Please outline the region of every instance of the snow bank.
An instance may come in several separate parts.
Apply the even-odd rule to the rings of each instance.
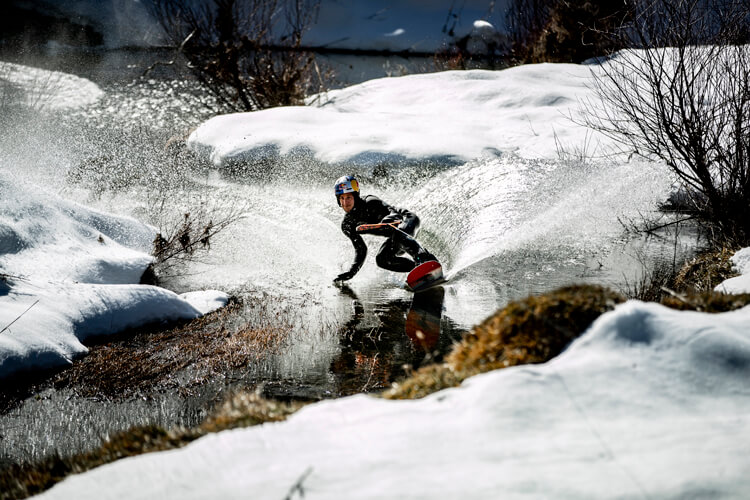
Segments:
[[[49,499],[64,498],[284,498],[299,479],[311,498],[698,498],[744,498],[750,489],[750,457],[745,450],[750,433],[750,308],[718,315],[673,311],[656,304],[631,301],[602,316],[565,353],[547,364],[503,369],[469,379],[459,388],[442,391],[419,401],[386,401],[362,395],[310,405],[284,422],[209,435],[183,449],[126,459],[68,479],[40,497]]]
[[[549,158],[558,156],[558,146],[576,148],[588,143],[592,148],[609,144],[586,128],[572,123],[566,116],[578,108],[578,99],[588,97],[590,92],[586,87],[591,78],[591,66],[568,64],[539,64],[522,66],[500,71],[453,71],[373,80],[340,90],[331,91],[310,101],[311,106],[274,108],[257,112],[217,116],[204,123],[189,137],[188,146],[206,156],[217,166],[233,161],[296,154],[310,155],[322,162],[370,165],[386,162],[418,161],[463,162],[483,156],[511,152],[530,158]]]
[[[156,230],[130,218],[107,214],[64,199],[33,186],[25,185],[0,172],[0,331],[0,378],[26,371],[56,368],[70,363],[74,358],[88,352],[81,342],[92,336],[112,334],[128,328],[159,321],[194,318],[224,305],[228,297],[221,292],[207,291],[179,296],[170,291],[154,287],[137,285],[143,272],[153,259],[147,253]]]
[[[739,251],[730,259],[735,269],[741,275],[726,280],[715,287],[715,291],[730,294],[741,294],[750,293],[750,247],[744,248]]]
[[[16,93],[21,103],[29,107],[42,110],[65,110],[87,106],[96,103],[105,93],[95,84],[87,79],[64,73],[36,68],[0,61],[0,98],[10,96]]]

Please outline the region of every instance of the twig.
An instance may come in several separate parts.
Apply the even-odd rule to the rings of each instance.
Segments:
[[[304,498],[305,494],[304,492],[303,483],[308,476],[312,473],[313,469],[312,467],[309,467],[292,486],[289,492],[284,500],[291,500],[296,492],[299,492],[300,498]]]
[[[156,68],[156,66],[162,65],[166,66],[175,65],[175,59],[166,62],[162,61],[156,61],[151,65],[142,73],[141,78],[143,78],[149,73]],[[183,50],[185,45],[195,34],[197,30],[193,30],[183,41],[177,49],[177,53],[181,53]]]
[[[695,219],[695,217],[692,216],[685,218],[655,226],[649,227],[644,229],[644,232],[650,233],[660,229],[674,225],[678,225],[683,222],[689,221]]]
[[[10,323],[1,330],[0,329],[0,334],[1,334],[5,331],[13,324],[17,321],[39,302],[39,300],[36,300],[36,301]]]
[[[367,390],[374,373],[375,366],[377,363],[377,359],[380,353],[376,353],[371,363],[370,369],[370,373],[368,379],[360,391],[364,392]]]
[[[701,310],[685,296],[679,293],[664,286],[660,286],[661,290],[666,293],[684,303],[699,310]]]

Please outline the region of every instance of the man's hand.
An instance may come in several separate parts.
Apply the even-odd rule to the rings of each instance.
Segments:
[[[347,281],[351,279],[354,275],[354,273],[350,271],[347,271],[349,272],[342,273],[337,276],[334,280],[334,283],[339,282]]]

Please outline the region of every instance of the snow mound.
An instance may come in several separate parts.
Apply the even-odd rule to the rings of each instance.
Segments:
[[[559,357],[543,365],[514,367],[473,377],[456,389],[445,390],[418,401],[387,401],[362,395],[310,405],[283,422],[209,435],[182,449],[139,456],[69,478],[39,498],[98,498],[104,491],[109,497],[169,498],[245,498],[250,491],[256,498],[282,498],[298,480],[316,498],[622,498],[634,497],[661,498],[742,498],[750,489],[750,458],[745,449],[750,430],[750,338],[750,308],[716,315],[671,310],[659,305],[631,301],[600,317],[587,332]]]
[[[210,309],[204,305],[209,302],[206,298],[193,304],[189,297],[181,297],[170,291],[157,287],[137,285],[100,285],[77,283],[60,283],[14,278],[6,278],[0,291],[0,324],[7,328],[0,336],[0,379],[25,372],[61,368],[89,351],[82,342],[91,337],[111,334],[146,324],[197,318]],[[228,297],[220,292],[213,292],[215,309],[224,305]]]
[[[10,96],[17,93],[23,105],[37,109],[61,111],[85,107],[95,103],[105,94],[96,84],[87,79],[60,72],[46,70],[0,61],[0,96],[4,93]]]
[[[156,232],[155,228],[143,224],[132,218],[110,215],[67,200],[34,186],[13,181],[12,177],[0,174],[0,199],[4,200],[0,208],[0,267],[10,274],[31,277],[43,277],[50,280],[92,283],[138,283],[143,272],[152,260],[148,252]]]
[[[208,291],[180,296],[165,289],[137,284],[152,259],[148,252],[156,230],[131,218],[112,215],[88,208],[35,187],[18,182],[10,176],[0,173],[0,331],[0,379],[23,372],[57,368],[88,352],[81,342],[90,337],[110,334],[149,323],[194,318],[225,305],[229,297],[222,292]]]
[[[715,287],[715,291],[730,294],[743,294],[750,293],[750,247],[739,250],[730,260],[733,264],[734,268],[740,275],[726,280]]]
[[[267,159],[285,155],[304,154],[328,164],[356,164],[372,166],[386,162],[397,164],[407,161],[463,162],[484,156],[512,152],[524,157],[557,157],[559,144],[596,144],[604,139],[592,136],[587,128],[573,124],[566,116],[577,109],[578,99],[588,96],[591,66],[558,63],[552,72],[547,64],[521,66],[501,71],[454,71],[377,79],[309,99],[309,106],[273,108],[257,112],[217,116],[205,122],[189,136],[188,145],[219,166],[235,161]]]

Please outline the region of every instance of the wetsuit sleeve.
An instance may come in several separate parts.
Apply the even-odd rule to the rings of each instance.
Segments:
[[[347,274],[353,276],[358,272],[364,263],[367,255],[367,247],[361,235],[356,232],[355,221],[345,218],[342,224],[342,231],[351,241],[355,250],[355,260]]]

